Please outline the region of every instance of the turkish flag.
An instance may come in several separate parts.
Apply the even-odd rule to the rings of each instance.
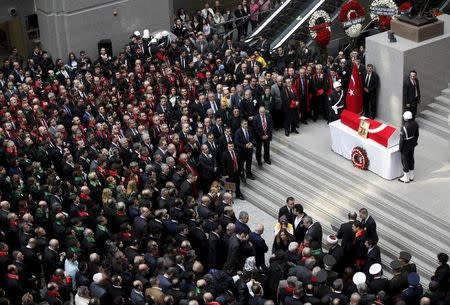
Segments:
[[[348,87],[348,91],[346,97],[346,109],[357,114],[361,114],[363,110],[363,100],[362,85],[358,67],[354,63],[353,65],[351,79]]]

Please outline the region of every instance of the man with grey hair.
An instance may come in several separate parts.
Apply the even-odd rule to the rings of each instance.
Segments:
[[[84,286],[80,286],[79,288],[78,286],[77,292],[74,298],[74,301],[75,305],[88,305],[90,301],[90,293],[88,287]]]
[[[302,283],[298,280],[296,276],[290,276],[285,280],[281,280],[279,283],[277,291],[277,298],[280,303],[284,303],[284,301],[286,297],[292,295],[287,291],[292,291],[297,288],[301,288],[302,287]]]
[[[340,304],[347,304],[349,300],[349,299],[343,292],[342,294],[343,287],[343,283],[342,279],[335,279],[332,285],[332,289],[333,289],[332,293],[329,295],[331,299],[338,299],[340,300]]]
[[[255,226],[255,230],[249,234],[249,242],[252,244],[255,251],[255,262],[257,267],[265,266],[265,253],[267,253],[268,249],[269,249],[262,235],[264,232],[264,225],[260,223]]]
[[[361,305],[372,304],[375,300],[375,295],[371,294],[368,294],[368,290],[367,285],[366,283],[362,283],[357,285],[357,289],[359,294],[360,294],[360,303]]]
[[[359,293],[355,292],[351,294],[349,305],[360,305],[361,303],[360,304],[361,300],[361,297]]]
[[[322,244],[322,228],[320,223],[318,222],[313,222],[312,218],[309,216],[305,216],[303,219],[304,225],[307,230],[306,229],[305,237],[310,235],[311,239],[311,243],[315,243],[315,245],[313,245],[313,249],[317,249],[315,248],[317,247],[321,248]]]
[[[236,227],[236,231],[241,231],[246,233],[247,235],[251,233],[251,231],[248,225],[247,224],[249,220],[249,216],[248,212],[244,211],[240,211],[238,219],[235,223]]]

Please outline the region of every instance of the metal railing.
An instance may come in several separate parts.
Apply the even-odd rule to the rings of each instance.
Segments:
[[[222,35],[223,38],[226,38],[233,34],[237,29],[238,22],[244,22],[255,16],[259,16],[264,14],[268,14],[268,16],[279,7],[275,7],[269,9],[265,11],[259,11],[255,13],[251,13],[245,16],[240,17],[236,17],[233,15],[234,17],[224,22],[211,25],[210,24],[211,28],[216,29],[222,27],[226,27],[229,23],[233,24],[234,22],[234,28]],[[266,0],[260,7],[265,5],[272,0]]]

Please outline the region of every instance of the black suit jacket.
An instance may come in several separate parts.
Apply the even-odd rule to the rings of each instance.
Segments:
[[[314,241],[318,242],[319,245],[322,245],[322,228],[320,223],[318,222],[314,222],[307,230],[305,236],[309,235],[312,239],[312,243]]]
[[[262,118],[259,114],[254,117],[253,130],[255,134],[255,138],[262,140],[262,136],[265,135],[264,130],[262,124]],[[267,129],[266,135],[268,135],[268,141],[272,140],[273,123],[270,114],[265,114]]]
[[[366,239],[371,239],[375,241],[376,242],[378,242],[378,237],[376,229],[376,223],[374,219],[369,215],[367,219],[363,222],[364,230],[365,228],[366,233],[365,235]]]
[[[291,296],[287,296],[284,300],[284,305],[302,305],[302,301],[301,303],[300,299],[297,299]]]
[[[278,215],[278,219],[280,219],[281,216],[286,216],[288,220],[288,222],[294,225],[294,221],[295,217],[293,213],[288,211],[290,210],[288,208],[286,205],[279,209]]]
[[[258,266],[264,265],[265,259],[265,254],[269,249],[264,239],[258,234],[252,231],[249,235],[249,240],[252,244],[255,250],[255,254],[256,266],[260,267]]]
[[[253,117],[257,114],[258,104],[257,102],[255,105],[254,101],[256,101],[256,98],[254,97],[250,99],[242,99],[240,104],[239,107],[241,114],[244,119],[248,120],[249,117],[253,116]]]
[[[216,160],[215,160],[214,156],[210,155],[211,156],[206,156],[203,152],[199,157],[199,163],[200,167],[201,177],[206,180],[213,179],[215,175]]]
[[[404,81],[403,88],[403,99],[404,107],[406,104],[410,104],[411,106],[416,105],[418,101],[420,101],[421,96],[420,92],[420,88],[419,81],[418,79],[415,80],[417,89],[417,94],[418,96],[416,98],[416,90],[415,86],[411,83],[411,81],[408,76],[408,78]]]
[[[253,142],[253,136],[252,132],[248,129],[247,128],[248,137],[248,141],[246,138],[244,134],[244,132],[242,128],[240,128],[236,131],[235,136],[235,144],[238,148],[239,153],[242,154],[251,153],[253,149],[254,148],[246,148],[246,145]]]
[[[370,273],[368,272],[371,265],[377,263],[381,264],[381,253],[380,249],[378,245],[375,245],[372,250],[368,251],[366,261],[365,260],[364,272],[365,270],[366,274]]]
[[[233,164],[233,160],[228,150],[227,150],[223,152],[222,157],[222,166],[223,174],[226,176],[232,176],[238,174],[239,170],[238,168],[235,172]],[[237,162],[239,165],[239,154],[235,151]]]
[[[295,225],[295,221],[296,217],[294,215],[293,217],[293,224],[292,222],[294,229],[294,238],[298,243],[302,243],[304,240],[305,234],[307,229],[305,227],[303,223],[303,218],[297,226],[296,228]],[[306,212],[303,217],[306,216]]]
[[[368,73],[365,73],[362,80],[363,82],[363,86],[367,88],[369,92],[367,93],[370,94],[375,95],[379,86],[380,81],[379,78],[378,74],[373,71],[371,74],[368,84],[366,84],[366,78]]]
[[[345,253],[347,254],[351,252],[353,243],[355,237],[355,233],[353,231],[352,227],[353,221],[351,221],[341,224],[341,225],[338,232],[337,233],[337,238],[342,239],[341,244]]]
[[[144,237],[147,235],[148,231],[148,225],[147,220],[139,216],[135,218],[133,224],[133,231],[135,238],[139,239]]]

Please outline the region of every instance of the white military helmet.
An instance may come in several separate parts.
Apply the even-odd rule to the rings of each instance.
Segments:
[[[335,89],[339,87],[343,87],[342,86],[341,82],[337,81],[336,80],[333,84],[333,88]]]
[[[410,120],[414,117],[413,116],[411,111],[406,111],[403,115],[403,119],[406,120]]]

